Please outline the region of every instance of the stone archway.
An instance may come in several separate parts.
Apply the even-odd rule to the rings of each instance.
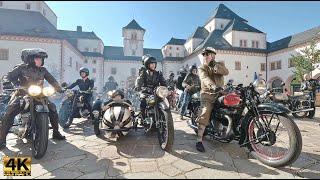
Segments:
[[[284,82],[281,77],[277,76],[272,77],[271,79],[269,79],[268,83],[268,87],[273,88],[278,87],[276,86],[280,86],[281,83]]]

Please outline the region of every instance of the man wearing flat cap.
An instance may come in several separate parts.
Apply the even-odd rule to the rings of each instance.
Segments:
[[[201,103],[201,112],[197,118],[198,126],[198,136],[196,145],[196,149],[201,152],[205,151],[203,144],[202,145],[203,135],[206,127],[209,123],[211,114],[213,110],[213,104],[216,100],[218,98],[218,94],[224,85],[224,77],[230,73],[223,63],[217,62],[215,61],[215,57],[216,53],[215,49],[211,47],[207,47],[202,51],[203,59],[202,65],[199,66],[198,70],[201,83],[201,89],[200,93]]]

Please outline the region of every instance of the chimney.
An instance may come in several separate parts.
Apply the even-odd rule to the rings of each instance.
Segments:
[[[77,26],[77,32],[82,32],[82,26]]]

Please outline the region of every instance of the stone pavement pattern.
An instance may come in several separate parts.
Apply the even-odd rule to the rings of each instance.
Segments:
[[[225,144],[207,139],[204,143],[206,149],[206,153],[198,153],[195,148],[195,142],[196,136],[192,129],[188,127],[186,121],[181,121],[176,113],[173,113],[175,130],[175,140],[172,152],[168,153],[161,150],[158,143],[156,132],[147,135],[141,130],[130,132],[127,136],[117,140],[106,137],[102,138],[97,138],[94,134],[92,125],[85,120],[81,119],[76,119],[70,129],[64,132],[67,138],[65,142],[51,140],[51,129],[47,153],[41,160],[32,159],[32,176],[22,177],[13,177],[14,179],[37,178],[88,178],[86,179],[105,178],[109,179],[118,178],[180,178],[184,179],[217,178],[234,178],[238,179],[249,178],[320,178],[320,113],[320,109],[317,110],[316,120],[305,119],[301,120],[295,120],[301,130],[303,141],[303,147],[302,152],[298,160],[290,166],[277,169],[264,165],[250,156],[245,148],[240,148],[236,142]],[[15,135],[10,134],[7,139],[9,144],[5,150],[0,153],[0,157],[4,155],[13,156],[31,156],[30,144],[17,139]],[[9,178],[3,176],[3,166],[1,162],[0,169],[0,179]]]

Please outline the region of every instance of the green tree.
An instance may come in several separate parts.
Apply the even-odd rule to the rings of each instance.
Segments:
[[[296,80],[300,82],[304,81],[303,76],[306,74],[312,73],[312,72],[315,68],[313,65],[317,63],[320,63],[320,51],[316,46],[316,41],[314,38],[307,47],[300,51],[302,52],[297,55],[290,55],[293,56],[289,59],[293,62],[295,69],[293,72],[294,72]]]

